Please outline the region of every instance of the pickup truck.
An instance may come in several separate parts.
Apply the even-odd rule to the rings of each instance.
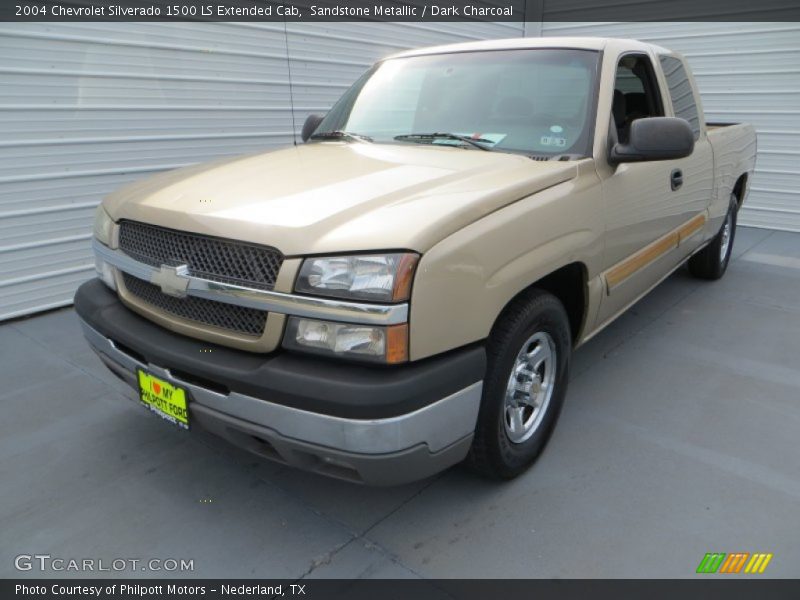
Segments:
[[[738,213],[751,184],[756,152],[756,134],[749,124],[706,124],[698,91],[685,59],[671,50],[627,39],[546,38],[486,41],[407,51],[380,61],[364,74],[324,116],[309,116],[294,147],[165,172],[111,193],[97,210],[93,241],[98,277],[80,286],[74,301],[87,340],[110,370],[135,389],[137,401],[178,427],[205,429],[261,456],[315,472],[365,484],[390,485],[426,477],[462,462],[495,479],[515,478],[534,462],[551,434],[566,395],[572,353],[681,265],[701,279],[719,279],[729,263]]]

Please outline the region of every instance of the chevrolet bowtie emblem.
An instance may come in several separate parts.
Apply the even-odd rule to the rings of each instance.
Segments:
[[[172,266],[166,265],[162,265],[158,271],[154,272],[151,278],[151,283],[160,287],[161,291],[165,294],[176,297],[185,297],[187,288],[189,283],[188,269],[187,265]]]

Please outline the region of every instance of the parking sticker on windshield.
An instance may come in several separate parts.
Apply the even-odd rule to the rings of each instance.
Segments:
[[[540,144],[546,146],[566,147],[566,139],[562,137],[556,136],[549,136],[541,136],[540,140]]]

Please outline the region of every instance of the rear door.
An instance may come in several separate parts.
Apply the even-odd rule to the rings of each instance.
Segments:
[[[707,137],[702,108],[696,86],[684,61],[679,57],[667,54],[658,56],[670,106],[670,115],[684,119],[691,125],[695,139],[695,147],[691,156],[674,161],[675,168],[680,171],[684,183],[678,195],[682,205],[682,214],[696,225],[702,223],[705,227],[708,218],[707,211],[713,197],[714,175],[714,161],[712,147]],[[681,239],[680,256],[686,257],[695,249],[702,239],[702,227],[695,229],[688,227],[683,231],[687,234]]]

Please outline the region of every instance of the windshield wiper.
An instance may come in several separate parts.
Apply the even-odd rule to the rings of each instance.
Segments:
[[[323,139],[321,140],[329,139],[354,140],[368,142],[374,141],[371,137],[355,133],[338,130],[316,133],[310,136],[310,139]]]
[[[485,151],[492,151],[493,148],[482,145],[482,143],[493,143],[493,141],[485,138],[471,138],[451,133],[439,132],[433,133],[419,133],[398,135],[393,138],[399,141],[405,141],[420,142],[433,141],[437,139],[444,139],[457,140]]]

